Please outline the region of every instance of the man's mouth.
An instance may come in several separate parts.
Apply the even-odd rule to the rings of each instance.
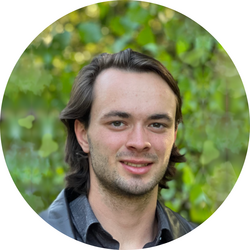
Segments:
[[[134,161],[134,162],[125,161],[121,161],[121,163],[125,170],[133,174],[137,175],[141,175],[145,174],[150,171],[151,168],[153,164],[153,162],[147,162],[143,161],[139,162]]]
[[[124,161],[123,163],[129,166],[136,167],[140,168],[138,167],[144,167],[149,165],[151,163],[137,164],[136,164],[129,162]]]

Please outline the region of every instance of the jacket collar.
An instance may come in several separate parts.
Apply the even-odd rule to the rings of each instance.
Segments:
[[[40,216],[48,223],[56,229],[70,237],[76,239],[74,227],[72,220],[71,211],[69,207],[69,202],[73,199],[71,194],[71,200],[69,200],[69,193],[66,189],[62,190],[56,199],[47,210],[40,213]],[[163,241],[167,242],[173,239],[180,237],[194,229],[197,225],[189,223],[178,214],[174,212],[168,208],[162,205],[158,201],[156,212],[158,220],[161,222],[159,226],[159,231],[162,230],[162,235]],[[92,218],[91,220],[85,216],[86,221],[89,225],[95,223],[99,223],[95,216],[91,216]],[[73,195],[75,199],[78,196]],[[84,234],[87,235],[87,230]],[[92,212],[93,213],[92,209],[90,208]]]
[[[86,243],[89,228],[94,224],[97,224],[102,227],[95,215],[92,209],[86,196],[85,195],[81,195],[70,203],[70,208],[72,215],[72,219],[77,230],[81,237],[84,243],[85,241]],[[156,245],[161,241],[163,242],[161,243],[165,243],[170,241],[174,239],[171,233],[171,228],[164,209],[158,200],[157,204],[156,211],[156,217],[158,221],[158,233],[156,238],[154,242],[151,242]]]

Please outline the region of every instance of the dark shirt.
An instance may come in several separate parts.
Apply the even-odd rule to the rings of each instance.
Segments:
[[[72,201],[69,205],[71,211],[73,224],[75,228],[76,238],[77,240],[88,244],[93,246],[112,249],[119,249],[119,242],[114,239],[108,232],[104,230],[102,226],[94,214],[88,201],[87,197],[82,195]],[[156,210],[156,216],[158,223],[158,232],[156,237],[153,242],[147,243],[143,248],[151,247],[163,244],[173,240],[168,219],[162,206],[158,200]]]

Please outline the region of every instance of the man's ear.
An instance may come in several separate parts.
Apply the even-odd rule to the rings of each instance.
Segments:
[[[87,135],[87,131],[84,126],[79,120],[75,120],[74,127],[75,132],[77,140],[82,149],[85,153],[89,153],[89,145]]]

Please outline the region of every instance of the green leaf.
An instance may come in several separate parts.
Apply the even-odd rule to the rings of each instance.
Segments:
[[[155,43],[155,38],[153,33],[152,32],[151,28],[148,26],[147,26],[141,30],[138,35],[136,39],[139,45],[143,45],[141,46],[151,43]]]
[[[190,191],[190,201],[195,204],[197,200],[198,201],[199,201],[201,196],[202,198],[203,196],[203,191],[201,185],[197,184],[193,185]]]
[[[60,46],[56,49],[62,50],[70,43],[71,37],[71,33],[66,31],[62,33],[60,33],[55,35],[53,39],[53,43],[56,43]]]
[[[194,67],[197,67],[199,65],[201,57],[204,55],[204,51],[201,49],[195,49],[191,51],[189,51],[185,53],[180,54],[180,57],[183,62],[190,65]]]
[[[162,189],[161,192],[161,197],[162,197],[164,201],[169,201],[173,198],[174,198],[176,191],[175,182],[173,181],[169,182],[168,183],[169,189]]]
[[[167,201],[165,202],[164,205],[172,210],[176,212],[180,209],[181,205],[181,200],[179,199],[173,199],[175,200]]]
[[[142,47],[145,49],[150,52],[154,55],[156,55],[157,54],[159,49],[157,45],[154,43],[149,43],[144,46]]]
[[[209,51],[211,50],[213,45],[215,41],[215,39],[209,34],[205,34],[207,35],[197,36],[195,39],[195,47],[198,49],[207,49],[205,50]]]
[[[30,115],[22,119],[19,119],[18,122],[19,125],[28,129],[32,128],[32,123],[35,119],[36,118],[32,115]]]
[[[203,150],[202,154],[200,158],[200,162],[203,164],[207,164],[213,160],[219,157],[220,153],[219,152],[215,147],[213,142],[211,141],[205,141],[203,145]]]
[[[185,166],[182,171],[183,171],[183,175],[182,179],[185,184],[190,185],[194,183],[194,176],[190,167],[189,166]]]
[[[129,9],[126,14],[129,19],[133,22],[140,23],[140,24],[144,24],[146,23],[150,16],[148,11],[142,8],[141,7],[138,3],[139,2],[131,2]]]
[[[192,206],[190,210],[190,214],[191,220],[192,222],[201,223],[203,222],[211,216],[213,212],[209,206],[205,203],[205,201],[201,203],[195,206],[195,205]]]
[[[98,23],[90,22],[85,22],[87,23],[82,23],[78,26],[80,38],[81,38],[82,42],[87,43],[94,43],[99,42],[99,41],[102,37],[101,29],[99,24]]]
[[[176,46],[176,51],[178,55],[182,54],[182,53],[187,51],[189,49],[189,45],[190,45],[188,42],[183,39],[181,39],[177,41]]]
[[[121,24],[121,20],[122,21],[120,16],[115,16],[117,17],[112,18],[109,24],[109,27],[114,34],[121,36],[125,34],[125,29],[123,25]]]
[[[45,134],[42,139],[42,144],[39,150],[39,155],[42,157],[46,157],[50,155],[52,153],[58,150],[58,146],[57,142],[56,142],[52,139],[52,135],[50,134]]]
[[[129,35],[125,35],[116,40],[113,46],[113,50],[114,52],[118,52],[124,49],[127,44],[131,38]]]

